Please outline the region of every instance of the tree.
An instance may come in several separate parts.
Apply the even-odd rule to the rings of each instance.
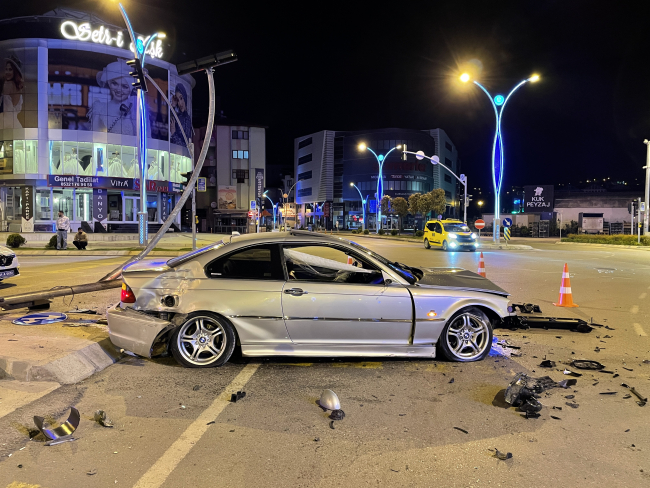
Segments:
[[[381,200],[380,202],[381,206],[381,211],[383,215],[387,215],[390,213],[391,209],[392,200],[390,196],[388,195],[384,195]]]
[[[418,206],[421,213],[425,215],[430,212],[433,212],[434,216],[445,213],[447,203],[445,193],[443,189],[437,188],[426,194],[421,196],[418,202]]]
[[[398,216],[399,220],[398,231],[401,231],[402,227],[402,219],[409,213],[409,209],[408,202],[403,197],[397,197],[392,200],[391,205],[393,213]]]
[[[408,199],[409,213],[415,217],[417,213],[421,213],[420,212],[419,202],[422,196],[420,193],[415,193],[411,195],[410,195]]]

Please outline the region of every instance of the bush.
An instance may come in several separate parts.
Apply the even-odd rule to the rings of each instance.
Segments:
[[[11,248],[18,248],[18,247],[26,242],[25,238],[19,234],[13,233],[15,234],[10,234],[7,238],[6,245]]]
[[[391,231],[391,235],[395,236],[398,235],[398,230],[396,229],[392,229]]]
[[[46,244],[46,248],[51,249],[56,249],[57,247],[57,236],[55,235],[51,237],[47,245]]]
[[[366,229],[363,231],[364,235],[368,235],[369,234],[369,230],[367,229]]]
[[[521,237],[527,237],[530,235],[530,231],[528,227],[526,226],[522,226],[519,231]]]
[[[356,233],[360,232],[355,229],[354,229],[350,232],[353,234],[358,234]]]
[[[385,233],[386,232],[382,229],[379,229],[378,234],[380,235],[384,235]]]
[[[420,230],[418,230],[415,232],[415,236],[418,237],[422,237],[424,234],[424,232]]]
[[[637,235],[605,235],[583,234],[570,234],[562,238],[562,242],[594,243],[599,244],[621,245],[640,246],[650,246],[650,236],[641,236],[641,243],[637,243]]]

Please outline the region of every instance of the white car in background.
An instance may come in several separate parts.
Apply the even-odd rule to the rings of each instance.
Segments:
[[[15,253],[7,247],[0,245],[0,281],[20,275],[19,274],[19,263]]]

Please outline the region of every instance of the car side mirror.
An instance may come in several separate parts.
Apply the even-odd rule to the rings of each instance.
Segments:
[[[382,271],[383,282],[384,286],[388,286],[393,283],[393,281],[392,279],[386,272]]]

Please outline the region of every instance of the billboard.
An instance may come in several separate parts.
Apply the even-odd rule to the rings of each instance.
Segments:
[[[106,54],[76,50],[50,49],[48,55],[48,128],[102,132],[136,136],[137,110],[136,91],[132,86],[133,78],[128,73],[132,70],[126,63],[127,59]],[[168,74],[167,70],[151,65],[146,65],[149,74],[168,97],[169,101],[189,139],[192,133],[191,118],[191,87],[183,78]],[[186,146],[176,119],[170,121],[170,108],[155,88],[149,82],[149,90],[145,95],[147,111],[147,137]]]
[[[237,190],[236,186],[232,186],[218,185],[218,208],[224,210],[234,210],[238,207],[236,205],[237,195]]]
[[[36,128],[38,124],[38,88],[37,79],[38,61],[37,48],[0,48],[0,58],[2,62],[2,79],[0,83],[0,129]]]
[[[554,207],[554,185],[533,185],[524,187],[524,213],[533,213],[552,212]]]

